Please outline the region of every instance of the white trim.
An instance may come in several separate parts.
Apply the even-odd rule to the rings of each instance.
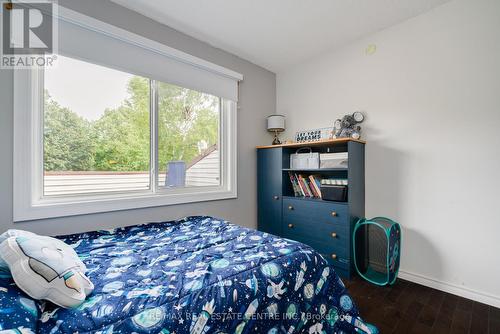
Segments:
[[[152,193],[156,193],[158,189],[159,170],[158,157],[158,122],[157,124],[158,116],[158,84],[156,80],[149,79],[150,89],[150,171],[150,189]]]
[[[43,89],[43,75],[40,70],[15,69],[14,74],[14,122],[13,193],[13,221],[22,221],[132,209],[207,201],[237,198],[237,103],[232,101],[223,100],[221,131],[221,185],[216,187],[191,187],[175,189],[160,189],[154,194],[152,190],[115,194],[106,194],[90,196],[68,196],[64,198],[50,198],[41,196],[43,177],[43,152],[41,136],[43,132],[43,123],[39,120],[42,116],[43,96],[39,96]]]
[[[228,191],[203,189],[203,193],[198,193],[199,189],[188,189],[193,192],[182,194],[178,192],[174,194],[152,194],[149,192],[146,194],[137,194],[126,196],[116,197],[105,200],[101,199],[92,199],[91,197],[86,201],[71,202],[63,204],[54,204],[34,205],[21,211],[14,211],[14,222],[60,217],[116,211],[134,209],[181,204],[193,203],[207,201],[230,199],[236,198],[236,191],[232,190]]]
[[[237,72],[207,61],[150,39],[104,22],[72,10],[58,4],[57,12],[53,14],[58,19],[113,38],[160,54],[169,58],[222,76],[238,81],[243,81],[243,75]]]
[[[233,101],[223,100],[222,110],[230,110],[230,112],[224,112],[223,115],[224,118],[221,125],[221,134],[220,139],[221,143],[220,147],[222,151],[220,153],[222,157],[221,174],[224,186],[231,190],[235,199],[237,196],[237,162],[238,158],[237,153],[237,103]]]
[[[136,46],[153,51],[180,62],[220,75],[239,81],[243,80],[243,75],[239,73],[178,50],[126,30],[117,27],[93,18],[61,6],[59,6],[57,15],[58,19],[83,27],[89,30],[94,31]]]
[[[402,279],[449,293],[462,297],[493,306],[494,307],[500,308],[500,296],[497,296],[458,285],[451,283],[441,281],[418,274],[412,273],[405,271],[400,270],[398,277]]]

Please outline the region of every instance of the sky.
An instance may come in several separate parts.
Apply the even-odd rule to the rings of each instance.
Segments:
[[[83,117],[89,120],[97,120],[103,113],[106,108],[112,109],[121,105],[122,101],[128,97],[126,87],[128,82],[134,75],[112,69],[70,58],[58,55],[57,63],[54,68],[46,68],[44,77],[45,83],[45,89],[47,89],[51,97],[63,107],[68,108]]]

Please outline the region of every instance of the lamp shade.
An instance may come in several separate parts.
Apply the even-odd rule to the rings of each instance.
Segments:
[[[276,131],[280,132],[285,130],[285,117],[282,115],[271,115],[267,117],[267,130],[270,131]]]

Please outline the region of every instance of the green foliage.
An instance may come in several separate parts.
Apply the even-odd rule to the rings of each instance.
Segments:
[[[46,100],[44,116],[45,117],[44,146],[44,158],[45,170],[51,171],[56,170],[78,170],[83,171],[92,170],[94,163],[93,146],[91,138],[91,124],[87,121],[68,109],[60,106],[46,94],[45,98]]]
[[[217,144],[218,132],[218,114],[212,110],[218,110],[219,100],[215,97],[179,87],[174,85],[160,83],[158,86],[159,111],[158,116],[158,121],[159,127],[158,131],[159,161],[160,170],[165,170],[166,164],[170,161],[180,160],[188,162],[192,161],[200,153],[198,146],[202,141],[208,146]]]
[[[150,83],[148,79],[134,76],[128,84],[129,97],[116,109],[107,109],[97,121],[87,121],[69,109],[62,107],[46,93],[45,100],[44,166],[46,171],[148,171],[150,162],[150,114],[149,110],[150,100]],[[209,146],[217,143],[218,136],[219,98],[170,84],[158,83],[158,150],[160,171],[164,169],[168,161],[182,160],[188,163],[200,154],[200,143]]]
[[[121,106],[116,109],[106,110],[99,120],[93,121],[93,128],[95,135],[95,169],[101,171],[147,171],[149,168],[150,144],[149,117],[149,80],[138,77],[134,77],[129,84],[129,88],[130,98],[123,102]]]

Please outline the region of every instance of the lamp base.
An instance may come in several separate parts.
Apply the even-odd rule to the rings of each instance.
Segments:
[[[272,143],[272,145],[279,145],[281,144],[281,140],[280,142],[278,135],[278,131],[275,131],[274,135],[274,139]]]

